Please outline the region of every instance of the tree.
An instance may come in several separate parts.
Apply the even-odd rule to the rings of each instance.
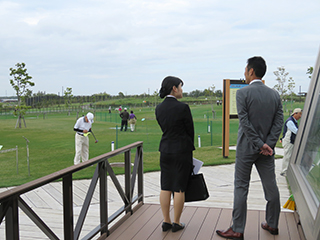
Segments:
[[[217,98],[221,98],[222,96],[222,91],[221,90],[217,90],[215,91],[215,95]]]
[[[25,97],[30,96],[31,96],[32,91],[28,88],[35,85],[35,83],[31,81],[29,81],[33,78],[27,73],[27,69],[25,67],[25,63],[21,62],[23,63],[18,63],[15,65],[18,69],[10,68],[10,76],[13,76],[13,79],[10,79],[10,83],[14,89],[16,93],[18,100],[18,106],[16,107],[15,114],[19,116],[18,117],[15,129],[17,126],[19,122],[19,128],[21,128],[21,119],[23,119],[26,128],[26,124],[24,118],[25,113],[26,109],[25,101]]]
[[[279,70],[273,72],[276,77],[276,81],[279,83],[275,85],[274,88],[279,94],[281,98],[282,99],[283,99],[285,94],[289,91],[293,91],[295,85],[294,80],[290,76],[288,83],[289,81],[288,85],[286,84],[288,75],[289,75],[289,72],[286,72],[285,68],[283,67],[284,66],[276,68]]]
[[[311,75],[308,77],[311,79],[313,71],[313,67],[309,67],[307,70],[306,74],[307,74]]]
[[[214,92],[215,88],[214,84],[210,87],[207,88],[209,89],[205,89],[204,92],[203,92],[206,97],[213,96],[214,96]]]
[[[121,92],[118,93],[119,98],[124,98],[126,96]]]
[[[67,87],[65,91],[64,92],[65,104],[67,108],[71,105],[73,95],[72,94],[72,88]],[[68,114],[69,116],[70,114],[70,108]]]
[[[193,97],[197,97],[196,98],[200,96],[202,92],[199,90],[197,89],[189,93],[189,96]]]
[[[292,99],[293,97],[295,85],[295,83],[292,77],[291,76],[288,80],[288,86],[287,84],[288,91],[291,97],[291,108],[293,111],[292,107],[293,109],[292,103],[293,99]]]

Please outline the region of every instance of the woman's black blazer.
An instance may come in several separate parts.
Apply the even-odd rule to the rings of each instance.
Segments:
[[[163,132],[163,134],[160,142],[159,151],[166,153],[180,153],[195,150],[194,143],[194,126],[192,117],[190,109],[188,105],[184,103],[179,102],[176,98],[170,97],[166,97],[164,101],[156,107],[155,114],[156,114],[156,118]]]

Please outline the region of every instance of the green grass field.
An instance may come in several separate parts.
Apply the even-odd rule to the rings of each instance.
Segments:
[[[2,150],[14,148],[18,145],[19,153],[19,173],[16,172],[16,152],[0,153],[0,187],[19,185],[49,174],[73,165],[73,161],[75,150],[74,132],[73,127],[77,118],[77,114],[73,112],[69,117],[67,113],[54,113],[46,114],[45,120],[42,114],[29,114],[24,117],[28,128],[23,127],[15,129],[16,118],[12,116],[0,116],[1,126],[1,140],[0,145],[4,146]],[[117,140],[118,148],[122,147],[137,141],[143,141],[144,159],[144,172],[159,170],[159,156],[158,147],[161,136],[161,131],[156,121],[153,108],[132,108],[138,119],[135,132],[124,132],[116,131],[116,127],[120,128],[120,118],[117,113],[112,113],[110,117],[108,113],[96,111],[96,117],[92,129],[99,142],[95,144],[93,136],[90,136],[90,158],[103,154],[107,152],[111,151],[111,142]],[[196,151],[194,151],[194,157],[204,161],[205,165],[227,164],[235,161],[235,152],[231,151],[228,159],[222,157],[222,150],[218,148],[222,143],[222,106],[213,106],[215,113],[215,119],[212,118],[211,105],[191,105],[195,128],[195,139]],[[236,145],[237,132],[238,126],[238,119],[230,120],[230,145]],[[93,174],[95,167],[93,166],[74,174],[74,178],[91,178]],[[29,139],[30,163],[30,177],[28,173],[26,147],[26,142],[23,136]],[[123,160],[123,154],[109,160],[117,162]],[[207,123],[213,122],[211,130],[212,134],[207,132],[208,128]],[[197,135],[201,135],[201,148],[198,148]],[[117,169],[116,173],[122,173],[122,169]],[[84,111],[78,115],[87,114]],[[132,152],[133,158],[136,152]],[[146,121],[141,121],[144,117]]]

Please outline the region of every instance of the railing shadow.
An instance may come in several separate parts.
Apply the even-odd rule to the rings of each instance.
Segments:
[[[20,239],[19,232],[19,208],[34,222],[49,239],[59,239],[56,234],[32,209],[21,197],[21,195],[52,182],[62,178],[63,210],[63,225],[64,239],[79,239],[96,186],[99,180],[100,223],[85,236],[81,239],[91,239],[100,233],[100,238],[106,238],[109,234],[109,224],[117,219],[124,213],[128,215],[133,214],[133,204],[137,203],[137,207],[141,206],[144,200],[143,189],[143,142],[140,141],[126,146],[99,156],[77,165],[70,167],[35,180],[4,192],[0,193],[0,225],[5,221],[5,231],[7,240],[15,240]],[[85,199],[74,229],[73,196],[73,183],[72,174],[79,171],[96,164],[97,165],[85,198]],[[107,173],[110,176],[123,202],[123,206],[109,217],[108,204]],[[109,163],[109,159],[123,153],[124,155],[124,189],[120,184],[112,168],[112,164]],[[131,163],[131,150],[136,148],[136,152],[133,167]],[[137,180],[137,193],[134,197],[134,191]]]

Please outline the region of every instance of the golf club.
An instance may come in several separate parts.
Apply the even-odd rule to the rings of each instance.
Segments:
[[[98,143],[98,141],[95,136],[92,130],[91,131],[91,132],[95,140],[95,143]]]

